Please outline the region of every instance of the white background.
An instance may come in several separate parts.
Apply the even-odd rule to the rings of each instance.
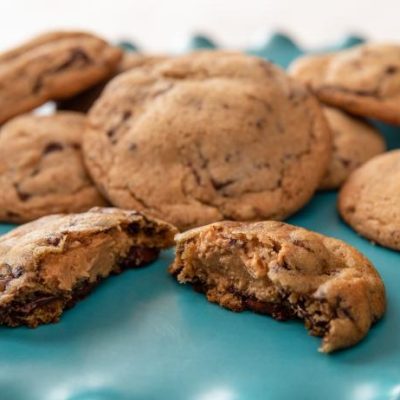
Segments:
[[[110,39],[132,38],[144,49],[150,51],[174,51],[184,47],[185,38],[196,32],[208,33],[223,47],[242,48],[260,42],[267,37],[269,32],[279,29],[292,33],[301,44],[310,47],[334,42],[351,32],[360,34],[376,40],[400,40],[400,0],[236,0],[110,0],[0,0],[0,51],[36,33],[49,29],[72,28],[86,29],[96,31]]]

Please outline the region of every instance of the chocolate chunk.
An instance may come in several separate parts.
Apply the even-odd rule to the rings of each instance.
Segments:
[[[30,314],[34,309],[41,307],[50,303],[54,301],[55,300],[61,300],[57,297],[52,295],[44,294],[37,294],[34,298],[33,300],[29,301],[24,304],[19,305],[14,308],[14,314],[19,315],[23,314],[24,315]]]
[[[20,218],[20,214],[16,213],[17,212],[9,211],[7,209],[6,213],[7,217],[12,220],[18,218]]]
[[[63,146],[61,143],[55,142],[49,142],[43,151],[43,154],[46,154],[57,151],[61,151],[63,150]]]
[[[27,201],[31,196],[30,194],[25,192],[21,190],[18,184],[14,184],[14,187],[16,191],[16,193],[19,199],[23,202]]]
[[[272,240],[272,249],[275,253],[279,253],[282,247],[280,243],[278,241],[274,240],[273,242]]]
[[[67,309],[72,307],[79,301],[85,298],[95,287],[99,285],[101,281],[98,278],[95,282],[91,282],[87,279],[85,279],[76,284],[72,292],[71,298],[67,301],[66,306]]]
[[[208,285],[197,277],[195,277],[191,282],[192,287],[196,292],[201,293],[206,293],[208,289]]]
[[[110,128],[106,133],[109,138],[112,138],[115,133],[116,129],[114,128]]]
[[[308,246],[306,242],[298,239],[296,239],[291,242],[295,245],[295,246],[300,247],[309,252],[313,253],[315,251],[310,247]]]
[[[225,181],[218,181],[215,179],[211,178],[210,181],[213,187],[216,191],[221,190],[230,185],[234,183],[236,181],[233,179],[229,179]]]
[[[398,71],[398,67],[396,66],[390,65],[385,69],[385,73],[390,75],[393,74],[397,73]]]
[[[71,67],[84,66],[91,64],[92,60],[91,59],[82,49],[78,48],[73,48],[75,49],[72,49],[69,57],[65,62],[54,69],[53,72],[59,72]]]
[[[265,125],[265,120],[266,119],[260,118],[258,119],[257,119],[256,123],[256,127],[259,129],[263,129]]]
[[[155,260],[159,254],[159,250],[155,248],[151,248],[140,246],[132,246],[129,250],[127,255],[117,263],[122,269],[135,268],[145,265]]]
[[[20,265],[18,265],[12,268],[12,274],[14,278],[19,278],[24,272],[24,267]]]
[[[132,222],[127,226],[127,230],[130,234],[134,235],[138,233],[139,233],[140,229],[140,224],[137,222]]]
[[[254,298],[248,298],[244,300],[246,307],[250,310],[260,314],[271,315],[275,320],[283,321],[295,318],[295,315],[291,309],[283,303],[278,303],[266,302],[260,301]]]
[[[122,120],[123,122],[129,119],[132,115],[132,111],[128,110],[127,110],[125,111],[124,112],[122,118]]]
[[[119,122],[113,127],[109,129],[108,129],[106,133],[109,138],[112,138],[115,134],[118,131],[125,121],[126,121],[132,116],[132,112],[129,110],[125,110],[127,111],[124,111]]]
[[[52,236],[47,238],[47,243],[50,245],[54,246],[58,246],[58,245],[60,242],[61,241],[61,237],[57,236]]]
[[[143,229],[144,234],[148,236],[150,236],[154,235],[155,231],[155,228],[152,226],[145,226]]]

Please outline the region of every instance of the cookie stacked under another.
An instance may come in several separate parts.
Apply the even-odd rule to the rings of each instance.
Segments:
[[[49,214],[85,211],[95,206],[102,206],[107,204],[91,180],[84,167],[81,146],[87,120],[83,114],[68,112],[59,112],[48,116],[42,116],[27,114],[14,118],[0,128],[0,220],[19,222],[29,221]]]
[[[360,116],[374,118],[391,124],[400,125],[400,45],[390,44],[369,43],[335,53],[302,57],[294,62],[290,67],[290,71],[293,76],[309,85],[320,100],[327,104]]]
[[[385,151],[386,147],[385,141],[383,137],[376,128],[366,121],[346,113],[338,109],[325,106],[323,110],[331,130],[333,139],[333,152],[330,164],[319,186],[320,189],[336,189],[340,187],[354,170],[373,157]]]
[[[373,241],[382,245],[396,250],[400,250],[400,150],[395,150],[381,155],[374,158],[355,171],[350,177],[340,192],[339,197],[338,206],[340,213],[346,222],[362,235]]]

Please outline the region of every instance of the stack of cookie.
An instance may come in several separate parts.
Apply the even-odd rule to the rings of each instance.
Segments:
[[[209,300],[236,311],[248,309],[281,319],[302,318],[312,335],[323,336],[322,350],[328,352],[355,344],[365,336],[371,326],[385,311],[385,290],[378,273],[365,257],[343,242],[279,222],[255,222],[286,219],[307,204],[318,189],[338,188],[346,181],[339,204],[344,217],[362,233],[372,232],[362,215],[397,190],[394,174],[386,184],[376,179],[387,191],[367,187],[363,182],[371,174],[369,164],[352,173],[360,165],[386,149],[381,135],[367,122],[346,112],[400,122],[394,115],[399,61],[390,58],[391,68],[385,65],[388,80],[381,78],[377,67],[385,62],[375,55],[366,58],[369,66],[358,82],[352,79],[351,66],[363,62],[346,55],[334,81],[343,79],[343,88],[336,89],[330,82],[335,56],[313,57],[292,67],[293,78],[268,61],[236,52],[204,51],[178,57],[131,55],[90,34],[70,32],[46,34],[0,56],[0,184],[4,187],[0,196],[0,217],[2,221],[25,222],[37,219],[0,238],[0,323],[12,326],[23,324],[30,326],[57,321],[63,310],[87,293],[95,284],[112,273],[152,262],[163,248],[173,245],[175,230],[188,231],[177,237],[177,256],[169,271],[181,282],[187,282],[206,293]],[[48,101],[57,101],[58,112],[42,117],[29,112]],[[370,161],[383,170],[400,164],[397,153]],[[379,228],[384,218],[400,214],[386,209],[373,223],[383,244],[393,243]],[[370,78],[375,80],[364,94],[358,87]],[[400,228],[394,238],[400,243]]]
[[[352,226],[358,233],[379,244],[400,251],[400,150],[395,150],[379,155],[385,148],[384,142],[377,132],[367,125],[365,118],[370,118],[400,126],[400,46],[384,44],[365,44],[341,52],[322,55],[307,56],[294,62],[290,69],[292,75],[297,79],[307,84],[322,103],[330,107],[336,107],[335,111],[329,111],[328,119],[332,129],[335,147],[331,167],[336,163],[342,170],[342,179],[336,183],[338,187],[345,183],[340,191],[338,205],[339,211],[344,220]],[[326,180],[322,184],[329,187],[333,180],[327,176]],[[335,172],[339,179],[339,169]]]

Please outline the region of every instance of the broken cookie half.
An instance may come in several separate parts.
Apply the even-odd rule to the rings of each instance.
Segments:
[[[58,214],[45,217],[19,227],[0,238],[0,324],[11,326],[25,325],[32,327],[45,323],[56,322],[64,310],[72,306],[91,291],[98,283],[111,274],[120,273],[123,269],[140,267],[155,260],[161,249],[174,245],[174,234],[178,232],[173,226],[135,211],[128,211],[115,208],[94,208],[87,212],[79,214]]]
[[[169,272],[181,283],[191,283],[195,289],[205,293],[209,301],[214,302],[234,311],[252,310],[258,313],[267,314],[278,320],[297,318],[302,319],[311,334],[323,338],[320,350],[324,352],[330,352],[356,344],[366,335],[372,324],[382,317],[385,310],[385,291],[383,283],[378,273],[370,262],[354,248],[339,240],[280,222],[269,221],[253,223],[222,222],[191,230],[176,236],[177,245],[175,262],[170,266]]]

